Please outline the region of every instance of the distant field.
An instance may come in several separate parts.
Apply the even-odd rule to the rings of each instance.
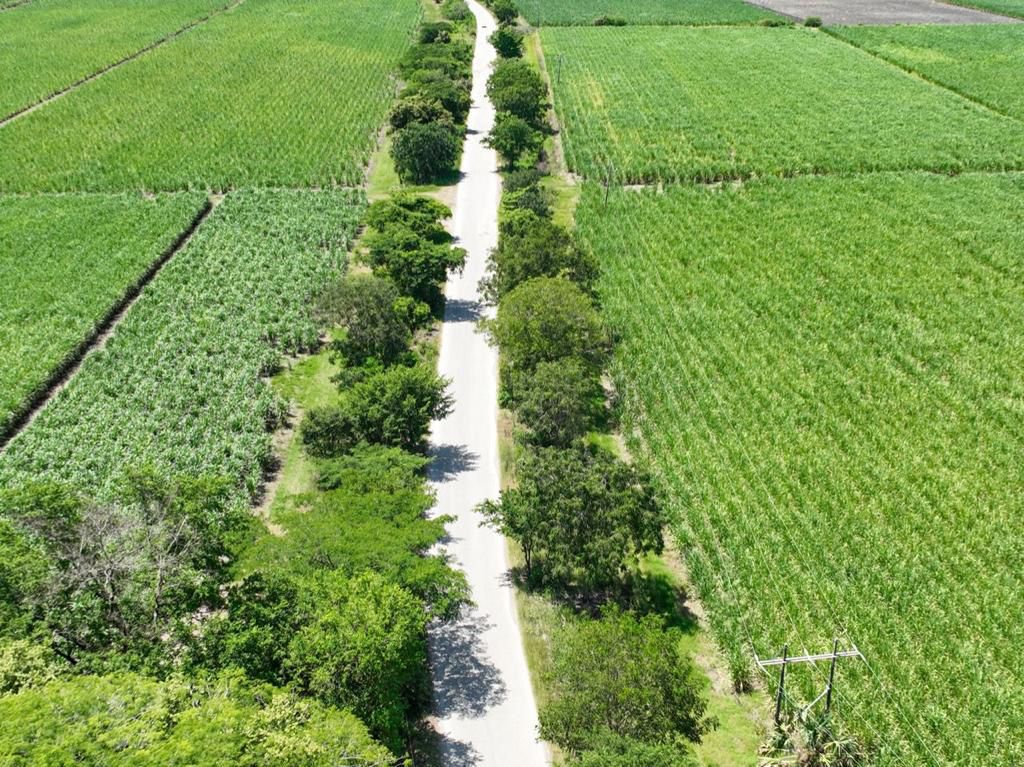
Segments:
[[[608,16],[625,20],[632,24],[690,24],[694,25],[748,23],[767,18],[780,18],[769,11],[755,7],[739,0],[517,0],[517,5],[522,15],[533,25],[590,25],[597,17]]]
[[[39,390],[58,366],[70,356],[134,284],[187,227],[200,210],[205,198],[198,194],[176,194],[146,200],[136,196],[66,196],[0,197],[0,283],[3,287],[3,299],[0,303],[0,434],[29,397]]]
[[[176,0],[172,3],[147,0],[76,0],[70,3],[59,0],[35,0],[18,11],[0,14],[0,111],[0,118],[38,101],[174,32],[187,24],[227,4],[228,0]]]
[[[842,664],[836,702],[842,722],[880,746],[879,765],[944,764],[972,767],[1024,764],[1024,667],[1021,663],[1024,530],[1024,311],[1024,175],[882,175],[851,179],[811,178],[751,182],[739,188],[670,187],[664,194],[612,190],[606,208],[601,187],[586,185],[577,215],[579,230],[604,265],[601,293],[609,320],[623,335],[614,369],[635,451],[649,458],[674,516],[679,540],[719,637],[734,658],[749,657],[750,639],[762,653],[828,649],[834,633],[859,646],[869,662]],[[792,675],[809,700],[825,683],[819,668],[813,693],[806,676]]]
[[[1024,18],[1024,0],[946,0],[953,4],[976,8],[1019,18]]]
[[[301,186],[361,185],[365,166],[394,92],[393,70],[422,11],[419,0],[381,4],[372,0],[247,0],[241,6],[51,104],[0,129],[0,189],[10,191],[227,189],[248,186]]]
[[[108,492],[129,468],[150,465],[168,474],[213,472],[239,480],[238,500],[251,501],[270,453],[269,427],[280,407],[269,386],[262,381],[282,353],[310,348],[320,333],[311,316],[310,298],[344,268],[347,249],[363,209],[363,194],[353,191],[296,192],[286,191],[248,191],[231,193],[197,231],[190,243],[160,272],[119,324],[103,350],[89,356],[69,383],[0,456],[0,486],[45,479],[67,481],[87,492]]]
[[[1019,122],[995,114],[900,71],[820,32],[801,29],[737,28],[629,28],[541,29],[548,67],[562,67],[554,82],[555,104],[570,170],[597,180],[609,175],[621,182],[664,180],[709,180],[748,175],[912,169],[958,170],[1024,168],[1024,135]]]
[[[837,27],[833,32],[886,59],[1002,112],[1024,118],[1024,24],[999,24],[993,25],[949,26]]]

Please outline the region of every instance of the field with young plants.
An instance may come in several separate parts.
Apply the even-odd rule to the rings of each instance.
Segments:
[[[147,199],[132,195],[102,196],[95,195],[67,196],[0,197],[0,281],[5,299],[0,303],[0,436],[4,433],[12,418],[96,329],[119,302],[199,214],[206,200],[202,194],[182,193]]]
[[[1018,121],[1000,115],[910,75],[818,31],[799,28],[709,27],[624,28],[544,28],[540,32],[553,82],[555,105],[570,170],[587,178],[631,183],[661,180],[706,180],[763,175],[915,169],[950,171],[1024,169],[1024,134]]]
[[[630,24],[676,24],[697,25],[751,23],[764,19],[779,17],[769,11],[746,3],[741,0],[596,0],[517,0],[516,4],[523,16],[533,25],[590,25],[601,16],[624,20]]]
[[[989,11],[1013,17],[1024,18],[1024,0],[948,0],[954,4]]]
[[[370,0],[348,0],[343,4],[322,0],[247,0],[238,7],[47,106],[0,129],[0,191],[104,191],[134,189],[163,190],[210,188],[219,190],[249,186],[298,187],[362,184],[365,166],[395,90],[394,69],[422,12],[419,0],[400,0],[384,4]]]
[[[0,89],[0,118],[24,108],[150,45],[227,4],[228,0],[184,0],[171,3],[155,3],[142,0],[77,0],[71,3],[58,0],[36,0],[17,11],[0,15]]]
[[[936,25],[880,27],[876,26],[843,27],[832,29],[833,33],[874,54],[1000,112],[1024,120],[1024,89],[1019,81],[1024,68],[1024,25],[1012,24],[991,25],[943,26]]]
[[[70,382],[0,455],[0,485],[43,479],[67,481],[86,491],[109,492],[128,468],[149,465],[169,474],[217,473],[239,480],[238,499],[250,500],[260,484],[271,447],[267,426],[276,423],[281,405],[263,378],[272,371],[281,354],[312,348],[320,334],[311,314],[311,297],[344,268],[348,247],[364,207],[362,192],[340,191],[248,191],[232,193],[207,219],[186,247],[165,266],[120,322],[104,348],[90,355]]]
[[[675,187],[662,193],[622,191],[586,185],[577,217],[581,238],[599,254],[604,272],[601,291],[607,317],[622,335],[615,371],[634,452],[650,460],[675,520],[674,528],[717,635],[737,668],[749,662],[751,643],[763,655],[777,654],[787,640],[792,651],[828,651],[833,635],[860,647],[868,662],[842,663],[835,700],[843,724],[875,745],[878,765],[945,764],[963,767],[1024,764],[1024,667],[1021,663],[1024,532],[1024,364],[1024,266],[1020,258],[1024,220],[1024,175],[871,174],[859,177],[768,180],[718,188]],[[790,676],[806,702],[824,687],[825,666]]]

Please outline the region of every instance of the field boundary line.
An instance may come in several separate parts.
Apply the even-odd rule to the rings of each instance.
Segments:
[[[17,8],[29,4],[33,0],[16,0],[16,2],[0,6],[0,12],[4,12],[16,9]]]
[[[126,290],[85,336],[73,351],[64,358],[41,385],[30,395],[7,422],[0,427],[0,453],[4,450],[35,418],[58,393],[66,386],[91,354],[103,348],[121,320],[139,298],[146,287],[154,280],[165,265],[185,247],[202,224],[219,204],[222,197],[209,196],[186,227]]]
[[[822,28],[823,32],[830,37],[848,45],[852,48],[860,51],[872,58],[885,63],[916,79],[948,92],[997,115],[1024,124],[1024,119],[1009,113],[994,105],[990,104],[979,98],[964,92],[955,87],[928,76],[921,72],[905,65],[880,53],[871,50],[855,42],[828,28]]]
[[[216,9],[199,18],[192,20],[185,25],[138,50],[81,78],[70,84],[42,98],[3,117],[0,121],[0,128],[4,127],[15,120],[25,116],[74,91],[100,77],[176,39],[189,31],[210,21],[215,18],[236,8],[246,0],[233,0],[228,4]],[[14,6],[9,6],[0,10],[8,10]],[[23,0],[26,4],[32,0]]]

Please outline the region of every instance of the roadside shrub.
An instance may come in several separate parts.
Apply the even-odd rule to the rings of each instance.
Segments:
[[[610,608],[600,620],[589,620],[567,627],[553,645],[552,700],[540,710],[540,736],[573,754],[587,752],[593,744],[609,743],[609,739],[626,739],[626,750],[634,750],[641,744],[682,744],[698,741],[713,725],[705,716],[707,702],[701,696],[691,660],[679,653],[679,630],[664,629],[660,617],[650,616],[640,619]]]
[[[302,438],[310,454],[320,457],[340,456],[363,442],[419,451],[431,421],[449,414],[452,404],[451,398],[445,393],[447,382],[426,366],[418,365],[413,367],[395,366],[375,373],[342,392],[336,405],[310,409],[301,427]]]
[[[517,468],[520,481],[517,487],[500,492],[499,500],[485,502],[479,509],[488,522],[522,546],[527,579],[593,593],[622,586],[627,574],[636,568],[639,557],[649,552],[660,553],[663,547],[662,529],[667,519],[655,499],[649,477],[640,470],[619,460],[607,450],[580,443],[570,448],[542,447],[527,450]]]
[[[515,21],[518,15],[518,10],[513,0],[494,0],[490,5],[491,12],[492,11],[500,24],[507,24]]]
[[[395,226],[368,236],[366,240],[369,250],[369,262],[378,272],[391,278],[401,292],[428,305],[434,313],[440,310],[444,302],[442,288],[449,272],[462,268],[467,253],[461,248],[454,248],[446,243],[436,243],[424,238],[408,227]]]
[[[823,22],[821,18],[816,16],[808,16],[804,22],[804,26],[809,27],[816,28],[821,27]]]
[[[550,192],[538,184],[532,185],[512,191],[504,191],[501,202],[501,214],[505,217],[521,210],[533,212],[538,217],[546,219],[550,217],[552,212],[552,196]]]
[[[540,76],[531,65],[520,59],[505,59],[498,62],[491,75],[487,87],[487,92],[498,112],[506,112],[521,118],[535,127],[541,127],[547,108],[547,89]]]
[[[488,38],[500,57],[505,59],[522,57],[523,52],[523,33],[517,29],[511,26],[501,26]]]
[[[491,301],[497,301],[526,281],[538,277],[564,277],[586,292],[590,292],[598,276],[599,268],[595,257],[577,244],[568,230],[531,210],[522,209],[509,212],[502,222],[498,247],[493,250],[489,258],[488,273],[483,285],[484,295]]]
[[[675,743],[650,743],[628,738],[614,737],[606,735],[598,738],[588,749],[571,762],[572,767],[697,767],[698,763],[690,749]]]
[[[452,78],[468,78],[471,72],[472,48],[464,41],[446,42],[420,43],[410,47],[403,56],[399,64],[399,72],[410,81],[417,81],[430,72],[441,72]]]
[[[462,0],[445,0],[441,7],[441,13],[444,18],[451,21],[462,21],[471,18],[472,14],[467,4]]]
[[[435,122],[447,125],[452,132],[456,132],[453,116],[436,100],[430,100],[419,95],[409,95],[401,98],[397,101],[389,116],[389,122],[392,130],[400,130],[413,123],[430,123]]]
[[[524,119],[508,113],[498,113],[493,127],[486,139],[486,144],[497,151],[505,163],[506,167],[514,167],[524,155],[535,155],[543,143],[543,135]]]
[[[536,168],[525,168],[523,169],[514,169],[503,174],[503,189],[505,193],[515,192],[525,188],[539,184],[546,175]]]
[[[758,24],[765,27],[781,27],[792,26],[792,23],[782,18],[767,18],[759,21]]]
[[[593,23],[594,26],[626,26],[628,23],[626,19],[604,15],[595,19]]]
[[[415,183],[428,183],[438,179],[452,171],[457,161],[460,149],[458,137],[450,126],[440,123],[411,123],[394,133],[391,152],[397,173],[403,181]]]
[[[422,491],[423,481],[422,473],[430,459],[395,448],[376,445],[361,445],[350,453],[324,462],[319,467],[317,485],[321,491],[340,490],[358,494],[411,492]]]
[[[419,43],[424,44],[429,44],[437,42],[446,43],[450,42],[450,36],[454,26],[448,21],[438,21],[436,22],[426,22],[421,25],[419,30],[418,37]]]
[[[362,366],[372,359],[384,365],[392,364],[407,355],[412,336],[411,331],[395,308],[400,294],[392,281],[372,275],[348,275],[328,288],[321,299],[318,313],[325,325],[341,328],[342,332],[331,344],[332,349],[342,356],[345,365]]]
[[[543,362],[538,364],[523,393],[516,412],[523,424],[529,429],[531,441],[538,445],[566,447],[589,431],[596,421],[603,401],[603,391],[598,374],[577,360],[569,359],[555,362]]]
[[[438,244],[451,242],[452,237],[440,222],[451,216],[451,210],[444,204],[429,197],[408,192],[399,192],[385,199],[372,203],[367,209],[364,222],[378,232],[384,232],[393,227],[403,227],[411,230],[419,237]]]
[[[459,125],[463,124],[468,116],[471,100],[468,83],[461,79],[456,79],[440,71],[424,71],[420,70],[408,83],[402,94],[403,98],[418,96],[425,100],[439,102],[452,117],[453,121]]]
[[[488,324],[492,336],[500,348],[502,395],[507,404],[522,396],[529,377],[539,363],[575,358],[591,369],[599,370],[606,358],[609,348],[609,338],[603,323],[590,297],[577,286],[563,277],[542,277],[527,280],[503,297],[499,305],[496,319]]]

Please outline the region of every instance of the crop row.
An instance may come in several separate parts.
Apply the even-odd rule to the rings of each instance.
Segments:
[[[0,303],[0,436],[20,411],[64,365],[73,362],[79,349],[184,231],[201,210],[206,198],[197,193],[182,193],[147,199],[131,195],[113,195],[0,197],[0,281],[5,299]]]
[[[362,184],[366,163],[394,92],[393,72],[422,11],[418,0],[401,0],[383,5],[372,0],[348,0],[344,4],[323,0],[248,0],[234,9],[0,130],[0,190],[55,191],[169,190],[191,188],[227,189],[248,186],[300,187]]]
[[[597,0],[516,0],[516,4],[523,16],[533,25],[589,25],[601,17],[609,17],[633,24],[679,24],[696,25],[750,23],[769,18],[778,18],[775,14],[739,0]]]
[[[55,0],[37,0],[18,12],[0,15],[0,70],[4,75],[0,80],[0,117],[16,112],[153,43],[226,4],[226,0],[187,0],[171,3],[149,3],[138,0],[82,0],[72,3]]]
[[[1024,167],[1024,134],[1018,121],[997,114],[917,78],[815,30],[753,27],[683,28],[546,28],[541,31],[570,170],[591,179],[631,182],[662,180],[706,180],[753,175],[924,169],[951,171],[974,169],[1003,170]]]
[[[318,341],[319,331],[311,316],[310,299],[330,279],[340,273],[364,204],[362,193],[338,190],[317,192],[251,191],[232,193],[204,222],[187,246],[168,263],[118,325],[105,347],[87,358],[72,380],[0,455],[0,486],[41,479],[68,481],[88,492],[109,493],[129,468],[149,465],[166,474],[216,473],[239,480],[239,499],[250,501],[258,490],[270,451],[269,425],[276,423],[280,404],[263,380],[282,354],[309,348]]]
[[[1020,175],[944,177],[910,174],[760,182],[719,190],[676,188],[661,194],[612,191],[606,207],[600,187],[587,186],[577,216],[582,237],[601,257],[606,314],[622,335],[615,370],[635,451],[649,459],[675,519],[674,526],[714,629],[737,666],[754,649],[773,655],[788,641],[792,650],[828,650],[834,634],[859,646],[868,661],[842,665],[837,692],[838,714],[848,727],[875,745],[879,764],[1018,764],[1024,762],[1024,671],[1019,661],[1024,515],[1021,494],[1024,414],[1022,271],[1018,255],[1024,181]],[[824,685],[825,667],[794,675],[796,697],[808,702]]]

